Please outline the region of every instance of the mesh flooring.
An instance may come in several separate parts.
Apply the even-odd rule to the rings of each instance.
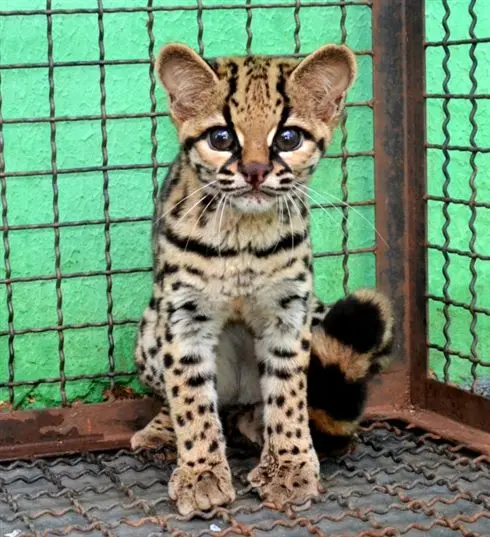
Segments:
[[[242,535],[262,537],[301,536],[418,536],[427,532],[431,537],[490,536],[490,466],[488,458],[471,454],[432,435],[394,424],[374,423],[363,427],[357,450],[339,460],[323,462],[322,478],[325,489],[320,501],[306,511],[297,512],[293,508],[279,512],[261,503],[247,487],[245,478],[256,459],[233,454],[232,467],[239,496],[232,509],[219,509],[205,518],[189,520],[177,515],[174,507],[168,500],[166,484],[173,467],[144,453],[134,455],[127,451],[4,464],[0,466],[0,537],[63,536],[89,536],[154,537],[164,535],[179,537]]]

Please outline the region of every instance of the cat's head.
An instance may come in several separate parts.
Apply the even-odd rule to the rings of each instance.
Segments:
[[[253,56],[224,58],[208,63],[189,47],[179,44],[171,44],[162,48],[156,60],[156,71],[160,81],[169,94],[171,115],[177,128],[181,144],[202,182],[210,183],[209,188],[224,193],[233,207],[244,212],[261,212],[269,210],[281,199],[300,193],[332,137],[332,133],[342,114],[346,92],[354,81],[356,70],[355,56],[346,46],[325,45],[301,61],[293,59]]]

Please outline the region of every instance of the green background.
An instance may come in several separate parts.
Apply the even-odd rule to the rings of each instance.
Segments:
[[[371,50],[371,9],[365,5],[316,7],[306,0],[299,8],[273,6],[282,2],[267,1],[269,8],[196,10],[196,0],[154,0],[153,6],[188,6],[190,10],[154,11],[152,29],[156,45],[152,51],[148,12],[104,13],[105,76],[107,123],[108,191],[110,203],[104,212],[104,173],[95,169],[103,164],[102,144],[98,14],[52,14],[53,61],[67,64],[54,66],[55,133],[58,198],[61,283],[66,401],[99,401],[108,396],[111,342],[116,384],[140,391],[139,381],[127,373],[134,370],[132,356],[136,325],[150,294],[150,224],[155,176],[160,183],[177,150],[175,132],[166,113],[166,98],[160,86],[155,91],[157,118],[152,120],[151,84],[148,59],[165,42],[183,41],[210,56],[245,53],[251,35],[251,52],[280,54],[307,53],[327,42],[345,42],[359,54],[359,78],[349,97],[350,104],[345,130],[339,129],[313,180],[312,199],[325,207],[313,209],[313,239],[316,253],[315,270],[317,291],[323,300],[331,302],[348,290],[375,285],[375,254],[368,250],[375,245],[373,204],[345,210],[349,217],[342,227],[343,209],[328,204],[346,198],[350,204],[374,199],[373,114],[367,103],[372,99],[372,56],[361,52]],[[47,16],[39,15],[0,16],[0,66],[5,166],[7,174],[5,185],[9,230],[0,243],[0,260],[5,258],[4,240],[8,239],[12,282],[14,343],[14,399],[5,384],[9,379],[7,289],[4,263],[0,264],[0,348],[0,407],[46,407],[63,403],[59,351],[56,280],[52,278],[56,267],[53,201],[51,126],[45,119],[50,117]],[[451,307],[450,347],[469,355],[472,338],[469,329],[471,317],[463,308]],[[469,258],[450,255],[450,297],[469,304]],[[451,196],[469,199],[469,154],[451,152]],[[468,47],[452,47],[450,91],[470,91]],[[451,247],[469,250],[468,206],[449,206]],[[466,101],[451,101],[451,143],[468,145],[470,104]],[[108,310],[104,217],[109,214],[110,225],[113,331],[107,328]],[[442,92],[441,49],[428,49],[428,92]],[[441,196],[443,156],[440,150],[429,150],[429,192]],[[428,100],[428,140],[441,144],[442,100]],[[456,8],[450,19],[451,37],[468,37],[467,1],[451,2]],[[443,282],[440,252],[429,250],[430,293],[441,297]],[[444,346],[442,303],[429,301],[431,341]],[[427,0],[428,39],[441,39],[441,1]],[[442,244],[442,203],[430,201],[429,206],[430,242]],[[486,199],[489,187],[490,155],[478,154],[478,200]],[[447,380],[469,386],[467,360],[452,357]],[[478,260],[478,306],[487,308],[490,270]],[[487,209],[478,209],[476,251],[488,251]],[[0,10],[46,9],[45,0],[0,0]],[[487,315],[478,315],[479,355],[487,356],[490,343]],[[490,124],[487,101],[478,101],[479,141],[483,146]],[[53,0],[52,9],[97,8],[96,0]],[[490,36],[490,14],[479,6],[477,36]],[[104,0],[104,8],[142,7],[140,0]],[[489,92],[488,63],[478,67],[479,92]],[[437,375],[442,376],[443,355],[431,349],[431,363]],[[477,54],[482,63],[488,59],[488,45],[478,45]],[[345,245],[354,253],[343,255],[343,227],[347,232]],[[224,3],[216,0],[202,0],[203,7]],[[339,155],[343,149],[356,155],[344,160]],[[4,68],[12,64],[32,64],[39,66]],[[80,375],[97,376],[88,381],[75,378]],[[34,277],[52,277],[39,281],[22,281]],[[200,22],[203,28],[202,41],[197,40]],[[158,147],[153,155],[152,130]],[[152,167],[155,158],[159,166],[157,176]],[[83,323],[99,323],[97,327],[83,327]],[[22,383],[49,378],[50,382]],[[25,227],[47,224],[35,230]],[[478,375],[489,371],[479,366]]]

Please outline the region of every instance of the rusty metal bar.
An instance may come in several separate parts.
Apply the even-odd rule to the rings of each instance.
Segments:
[[[408,86],[410,78],[406,70],[414,68],[413,62],[409,64],[408,51],[415,55],[418,39],[420,50],[423,56],[423,41],[421,31],[423,19],[421,0],[415,0],[410,7],[410,14],[406,13],[406,1],[394,0],[390,3],[379,1],[373,3],[373,55],[375,139],[376,221],[377,229],[387,242],[378,241],[377,264],[377,286],[390,297],[393,303],[397,338],[394,352],[397,359],[395,365],[372,394],[371,405],[378,407],[382,405],[398,409],[407,408],[412,398],[410,376],[423,374],[421,365],[425,355],[425,311],[422,297],[425,293],[425,276],[423,242],[420,238],[425,236],[423,205],[423,173],[415,174],[414,165],[423,170],[423,148],[417,155],[413,142],[415,131],[423,130],[423,121],[419,121],[424,99]],[[412,19],[410,47],[407,47],[408,17]],[[419,85],[423,91],[423,77]],[[418,124],[410,124],[418,119]]]
[[[0,460],[8,460],[112,449],[129,446],[129,440],[132,434],[146,425],[158,411],[160,407],[159,403],[151,398],[124,400],[92,405],[79,405],[68,408],[62,408],[0,413]]]

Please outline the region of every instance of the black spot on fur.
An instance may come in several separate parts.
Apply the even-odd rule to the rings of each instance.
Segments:
[[[202,405],[202,404],[198,406],[198,411],[199,415],[204,415],[206,413],[207,409],[207,405]]]
[[[178,272],[179,268],[178,266],[173,264],[167,263],[165,263],[163,269],[165,274],[173,274],[177,272]]]
[[[185,266],[185,270],[189,273],[196,276],[203,277],[204,275],[203,271],[194,267],[189,266]]]
[[[180,358],[179,363],[183,365],[196,365],[201,363],[203,359],[199,356],[193,355],[185,355]]]
[[[199,374],[198,375],[194,375],[189,377],[187,381],[187,384],[191,387],[199,387],[206,383],[207,381],[212,380],[213,376],[208,374],[209,375],[205,375]]]
[[[213,440],[209,446],[209,450],[208,448],[209,453],[215,452],[218,449],[219,445],[217,441],[215,440]]]
[[[207,316],[203,314],[198,314],[193,317],[193,319],[194,321],[199,322],[205,322],[210,320],[210,317]]]
[[[310,341],[305,339],[302,339],[301,342],[301,347],[303,351],[309,351],[310,347]]]
[[[298,355],[297,354],[297,353],[291,350],[284,349],[278,348],[272,348],[274,349],[270,349],[271,354],[278,358],[293,358]]]
[[[323,323],[324,328],[327,334],[337,339],[342,343],[353,348],[356,352],[363,353],[370,351],[379,346],[382,340],[385,329],[385,323],[382,318],[379,306],[375,303],[371,301],[362,301],[354,296],[349,296],[335,303],[325,317]]]
[[[282,380],[288,380],[292,377],[292,373],[289,371],[285,369],[275,368],[269,368],[268,372],[270,376],[274,376]]]
[[[171,343],[173,340],[173,336],[171,332],[170,327],[167,325],[165,328],[165,340],[169,343]]]
[[[176,418],[177,424],[181,427],[183,427],[185,425],[185,421],[183,417],[181,415],[177,415]]]
[[[304,297],[300,295],[289,295],[289,296],[282,298],[281,299],[279,303],[281,307],[281,308],[285,309],[289,308],[290,305],[293,300],[299,300],[303,301]]]
[[[193,446],[193,442],[190,440],[186,440],[184,443],[184,445],[187,450],[191,450]]]
[[[172,395],[173,397],[177,397],[179,393],[179,387],[177,386],[173,386],[172,389]]]
[[[284,405],[285,401],[285,397],[282,395],[281,395],[276,398],[276,403],[278,407],[282,407]]]
[[[164,358],[164,365],[166,368],[170,368],[173,365],[174,361],[174,360],[171,354],[167,353],[165,353]]]
[[[197,307],[196,303],[192,301],[188,301],[181,305],[179,309],[184,309],[184,310],[193,312],[196,311]]]

